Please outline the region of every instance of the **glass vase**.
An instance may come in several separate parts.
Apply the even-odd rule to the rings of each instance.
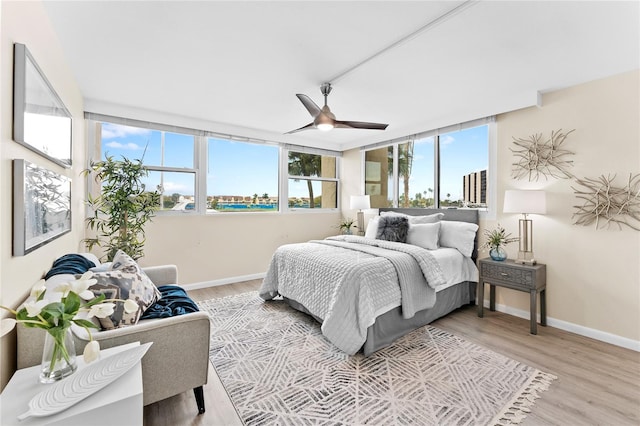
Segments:
[[[502,261],[506,260],[507,256],[507,255],[506,251],[500,246],[496,246],[498,247],[491,248],[489,253],[491,258],[495,261]]]
[[[55,328],[47,331],[44,343],[40,376],[39,378],[41,383],[53,383],[75,372],[77,368],[75,346],[71,329],[68,327],[63,329]]]

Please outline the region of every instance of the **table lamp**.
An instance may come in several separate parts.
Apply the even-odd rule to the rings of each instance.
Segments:
[[[537,263],[534,257],[532,247],[533,247],[532,220],[528,219],[527,214],[546,214],[546,193],[542,190],[505,190],[503,213],[519,213],[523,214],[523,218],[519,220],[519,248],[518,257],[515,262],[521,264],[534,265]]]
[[[357,221],[358,235],[364,235],[364,216],[363,209],[370,209],[370,195],[352,195],[350,198],[350,208],[359,210],[357,214]]]

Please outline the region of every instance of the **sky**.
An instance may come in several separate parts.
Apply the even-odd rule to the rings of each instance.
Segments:
[[[209,138],[208,148],[207,195],[237,195],[250,196],[254,194],[276,196],[278,192],[278,147],[270,145],[263,145]],[[103,159],[106,153],[119,160],[122,156],[132,159],[142,159],[145,164],[172,167],[186,170],[194,167],[194,136],[166,133],[164,141],[164,159],[162,155],[162,143],[160,131],[103,123],[102,130]],[[440,136],[441,170],[441,199],[445,199],[448,192],[454,201],[462,198],[462,176],[488,167],[487,125]],[[408,193],[413,199],[418,192],[422,193],[433,187],[433,161],[434,151],[433,137],[416,141],[414,147],[414,159]],[[193,196],[195,179],[193,173],[167,172],[160,183],[160,173],[152,173],[145,183],[154,187],[161,183],[167,196],[176,193]],[[291,184],[289,196],[303,197],[308,196],[305,185]],[[402,179],[399,184],[401,194],[403,185]]]

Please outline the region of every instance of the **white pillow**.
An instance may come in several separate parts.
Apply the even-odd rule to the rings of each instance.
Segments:
[[[465,257],[471,257],[473,252],[475,235],[478,229],[478,225],[473,223],[454,221],[441,221],[439,241],[440,246],[454,248],[461,252]]]
[[[398,216],[407,217],[410,225],[415,224],[435,223],[440,221],[444,215],[444,213],[437,213],[429,215],[415,216],[397,212],[389,211],[384,211],[380,213],[380,216]]]
[[[367,238],[372,239],[376,239],[379,219],[380,218],[379,216],[375,216],[369,220],[364,237]]]
[[[409,226],[407,238],[407,243],[431,250],[439,249],[438,248],[439,233],[442,222],[438,222],[434,223],[418,224],[413,224]]]

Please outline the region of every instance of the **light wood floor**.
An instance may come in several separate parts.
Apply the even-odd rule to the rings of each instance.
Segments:
[[[618,347],[550,327],[538,327],[538,335],[529,335],[529,321],[501,313],[485,311],[485,318],[477,318],[475,305],[460,309],[433,323],[437,327],[558,377],[537,402],[522,425],[609,425],[613,426],[640,425],[640,353]],[[209,370],[209,383],[204,387],[205,393],[206,413],[198,417],[193,392],[187,392],[145,407],[144,420],[146,426],[165,425],[242,425],[212,366]],[[246,282],[192,291],[188,292],[194,300],[207,300],[259,289],[260,280]]]

